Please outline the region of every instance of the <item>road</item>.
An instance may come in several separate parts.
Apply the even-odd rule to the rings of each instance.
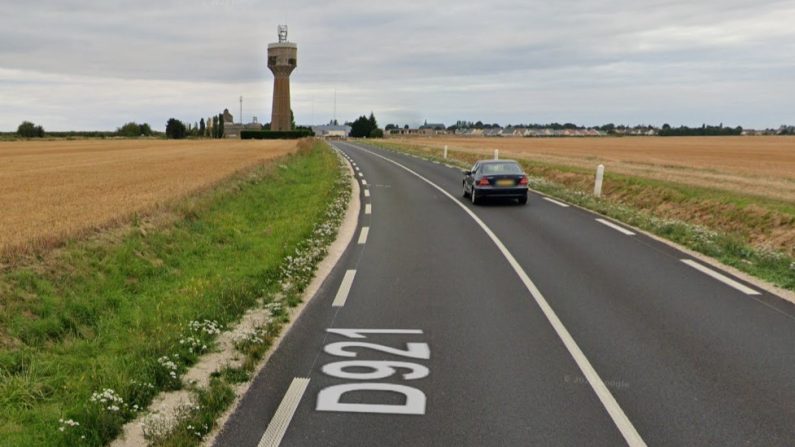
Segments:
[[[523,445],[788,446],[795,444],[795,306],[655,240],[583,210],[532,194],[527,206],[499,203],[475,206],[461,196],[461,170],[357,143],[334,143],[356,166],[363,204],[356,237],[252,385],[216,440],[218,446],[516,446]]]

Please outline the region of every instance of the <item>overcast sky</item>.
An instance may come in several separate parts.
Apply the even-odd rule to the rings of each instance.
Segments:
[[[0,130],[13,130],[24,119],[41,124],[48,130],[111,130],[128,121],[146,122],[161,130],[170,116],[192,123],[228,107],[238,121],[238,96],[244,96],[243,117],[269,121],[273,77],[266,67],[267,43],[275,41],[277,24],[289,24],[289,40],[298,43],[298,67],[292,77],[293,106],[298,123],[326,123],[333,117],[335,88],[338,120],[345,121],[373,111],[381,125],[465,120],[506,123],[552,122],[699,125],[703,122],[757,128],[795,124],[795,1],[673,0],[640,2],[628,0],[565,1],[401,1],[121,0],[0,0]]]

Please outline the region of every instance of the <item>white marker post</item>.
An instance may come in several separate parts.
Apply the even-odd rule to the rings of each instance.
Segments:
[[[444,147],[443,158],[446,159],[447,159],[448,155],[448,147],[446,144]]]
[[[499,151],[498,149],[494,149],[494,159],[497,160],[499,159]]]
[[[600,164],[597,168],[596,175],[594,191],[594,195],[597,197],[601,197],[603,180],[604,172],[604,165]]]

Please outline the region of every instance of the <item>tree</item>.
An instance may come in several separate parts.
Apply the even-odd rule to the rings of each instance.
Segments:
[[[133,122],[128,122],[117,129],[117,135],[125,137],[138,137],[140,134],[140,127],[137,123]]]
[[[384,136],[384,132],[383,130],[378,128],[373,128],[368,136],[368,138],[383,138]]]
[[[374,117],[371,113],[372,120],[364,116],[361,116],[354,121],[351,125],[351,129],[350,136],[356,138],[368,138],[373,130],[377,128],[373,126]]]
[[[203,118],[201,118],[199,124],[199,135],[201,136],[205,136],[206,132],[206,126],[205,122]]]
[[[167,123],[165,132],[168,139],[181,139],[185,137],[186,130],[186,126],[180,121],[174,118],[170,118]]]
[[[217,138],[223,138],[224,136],[224,118],[223,113],[218,115],[218,119],[219,123],[218,128],[218,134]]]
[[[40,126],[28,121],[24,121],[18,126],[17,133],[18,135],[25,138],[40,138],[44,136],[44,129]]]
[[[385,126],[385,130],[389,131],[390,130],[395,129],[398,127],[394,124],[388,124]]]
[[[292,109],[291,110],[291,130],[295,130],[296,128],[295,120],[294,115]]]
[[[371,131],[374,129],[378,128],[377,122],[375,117],[372,111],[368,119],[368,121],[370,125],[370,129]]]

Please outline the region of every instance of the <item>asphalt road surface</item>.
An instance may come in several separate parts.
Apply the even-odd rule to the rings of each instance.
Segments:
[[[360,144],[338,142],[333,145],[353,161],[361,187],[362,208],[357,233],[344,255],[256,379],[215,442],[220,446],[525,446],[534,445],[795,446],[795,306],[670,247],[596,215],[531,193],[527,207],[504,202],[475,206],[461,196],[462,175],[459,169]]]

